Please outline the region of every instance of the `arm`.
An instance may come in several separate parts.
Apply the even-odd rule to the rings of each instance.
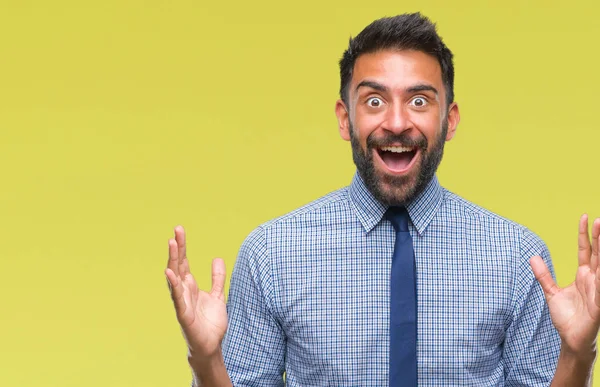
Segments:
[[[579,252],[578,257],[579,265],[576,276],[575,281],[565,288],[561,288],[556,284],[543,260],[538,256],[534,256],[530,262],[534,274],[543,289],[553,323],[561,337],[561,350],[554,378],[551,387],[583,387],[591,385],[591,376],[596,353],[596,341],[600,324],[600,274],[599,267],[600,219],[596,219],[592,227],[592,244],[589,239],[587,214],[580,219],[578,240]]]
[[[555,375],[552,382],[551,387],[565,387],[569,386],[573,387],[582,386],[592,386],[592,371],[596,353],[594,351],[586,356],[581,354],[571,353],[561,350]]]
[[[272,257],[267,247],[266,233],[260,226],[246,238],[241,247],[232,273],[227,308],[229,323],[223,343],[223,354],[229,375],[236,384],[284,387],[283,375],[285,368],[286,335],[278,320],[275,308],[277,298],[272,269]]]
[[[207,358],[197,357],[190,355],[188,358],[189,363],[193,373],[193,380],[192,387],[227,387],[232,386],[232,384],[227,373],[223,357],[220,352],[213,357]]]
[[[169,260],[165,272],[178,320],[188,347],[188,360],[193,373],[195,387],[219,387],[232,386],[221,353],[221,342],[227,328],[227,315],[224,296],[225,268],[222,259],[214,259],[212,266],[212,288],[209,293],[199,290],[195,280],[190,271],[186,251],[185,230],[179,225],[175,230],[175,238],[169,240]]]
[[[270,260],[263,231],[259,228],[249,235],[242,245],[233,271],[227,307],[224,296],[225,268],[222,260],[214,259],[212,269],[212,290],[208,293],[199,290],[190,270],[186,254],[185,232],[180,226],[175,229],[175,238],[169,241],[169,261],[166,273],[178,319],[188,346],[188,361],[192,369],[195,387],[215,387],[232,386],[232,380],[240,384],[268,386],[283,386],[285,347],[285,334],[274,316],[272,304],[273,291]]]
[[[552,323],[548,307],[545,301],[543,291],[537,283],[529,264],[530,257],[535,254],[539,254],[541,258],[547,264],[549,276],[553,276],[553,269],[550,254],[544,242],[536,235],[529,230],[523,228],[520,237],[519,249],[512,254],[518,256],[517,264],[511,274],[514,282],[510,309],[511,313],[506,330],[502,356],[505,374],[505,385],[511,386],[548,387],[555,372],[560,349],[560,338]]]

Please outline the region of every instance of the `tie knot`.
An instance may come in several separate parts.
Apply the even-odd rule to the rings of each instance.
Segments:
[[[387,211],[385,216],[392,224],[396,232],[408,232],[408,219],[409,217],[405,207],[390,207]]]

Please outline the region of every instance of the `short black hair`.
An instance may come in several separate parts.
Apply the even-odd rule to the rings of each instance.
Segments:
[[[400,50],[414,50],[423,52],[436,58],[440,64],[443,82],[446,90],[448,107],[454,100],[454,75],[453,54],[443,42],[436,30],[436,25],[427,18],[419,13],[397,15],[393,17],[387,17],[376,20],[366,27],[354,38],[350,38],[349,44],[340,61],[340,97],[348,107],[349,89],[355,63],[360,55],[387,49]]]

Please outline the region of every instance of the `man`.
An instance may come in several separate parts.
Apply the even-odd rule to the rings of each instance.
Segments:
[[[213,287],[210,293],[199,291],[189,270],[183,229],[179,226],[169,244],[170,259],[166,271],[178,318],[189,347],[189,360],[197,385],[284,385],[297,386],[414,386],[513,385],[536,386],[582,386],[589,383],[596,349],[595,340],[600,323],[600,283],[597,278],[600,220],[594,222],[590,246],[585,215],[579,223],[579,270],[574,284],[562,290],[554,283],[549,253],[541,240],[528,229],[477,206],[440,187],[435,174],[442,157],[445,142],[453,138],[460,119],[458,105],[454,102],[452,54],[437,34],[432,23],[418,13],[377,20],[352,39],[340,62],[341,88],[336,110],[341,138],[351,142],[357,173],[351,185],[257,228],[243,243],[233,272],[227,310],[224,301],[225,268],[221,260],[213,261]]]

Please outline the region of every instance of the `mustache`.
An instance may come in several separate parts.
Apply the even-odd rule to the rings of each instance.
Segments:
[[[390,146],[393,144],[399,144],[403,146],[414,148],[419,148],[425,151],[427,148],[428,143],[426,138],[422,135],[418,136],[417,138],[413,138],[408,135],[409,134],[405,132],[398,134],[390,134],[382,136],[375,136],[375,133],[371,133],[367,138],[366,144],[369,149],[385,147],[386,146]]]

